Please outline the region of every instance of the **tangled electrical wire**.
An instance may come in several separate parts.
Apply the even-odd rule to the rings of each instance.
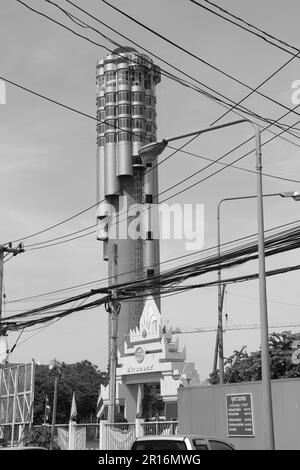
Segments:
[[[203,256],[195,262],[183,264],[152,277],[103,287],[40,307],[9,316],[2,319],[0,327],[0,334],[5,334],[9,331],[15,331],[22,330],[35,325],[47,323],[53,320],[65,317],[73,313],[98,307],[111,301],[113,292],[114,299],[120,302],[137,299],[151,295],[170,295],[194,289],[217,285],[219,281],[215,280],[193,284],[184,284],[187,280],[220,270],[231,269],[258,258],[258,248],[257,239],[223,251],[220,256],[216,254],[208,256]],[[295,227],[278,231],[265,238],[265,256],[268,257],[295,249],[300,248],[300,224]],[[258,272],[225,279],[221,282],[229,284],[251,280],[258,278]],[[271,276],[293,271],[300,269],[300,264],[271,270],[265,274]],[[80,305],[65,309],[55,310],[70,303],[84,301]],[[95,295],[102,295],[101,298],[87,303],[86,300]]]

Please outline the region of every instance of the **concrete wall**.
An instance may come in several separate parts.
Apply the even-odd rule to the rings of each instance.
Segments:
[[[233,443],[236,449],[264,449],[264,412],[262,403],[261,382],[245,382],[238,384],[233,384],[206,386],[197,385],[184,388],[178,390],[178,409],[179,433],[187,433],[200,434],[222,438]],[[276,380],[272,381],[272,391],[275,437],[275,449],[300,449],[300,379],[296,379]],[[254,425],[254,437],[228,438],[227,431],[226,400],[226,395],[235,393],[251,393]]]

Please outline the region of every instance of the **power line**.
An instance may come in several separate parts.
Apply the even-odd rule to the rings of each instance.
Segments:
[[[186,334],[201,333],[216,332],[218,328],[214,327],[208,327],[206,328],[197,328],[193,330],[181,331],[180,329],[176,329],[172,330],[172,334],[176,335],[177,334]],[[239,325],[235,325],[224,328],[223,331],[225,333],[231,331],[250,330],[255,329],[259,329],[262,327],[258,324],[241,325],[243,324]],[[288,324],[281,325],[273,324],[269,325],[269,329],[276,328],[274,329],[281,328],[292,327],[290,328],[300,327],[300,323],[290,323]]]
[[[115,6],[111,4],[106,0],[100,0],[104,3],[124,16],[140,26],[171,45],[190,56],[211,68],[230,79],[252,91],[253,91],[252,87],[243,82],[235,77],[223,71],[223,70],[216,66],[203,59],[199,56],[183,47],[156,31],[146,25]],[[278,105],[285,107],[286,109],[290,109],[267,95],[257,91],[257,95],[258,94]],[[297,57],[300,50],[297,49],[297,53],[295,57]]]
[[[6,318],[10,321],[3,322],[5,331],[16,331],[30,327],[39,324],[47,323],[52,320],[64,318],[72,313],[100,306],[109,300],[109,295],[107,297],[85,305],[69,309],[59,314],[55,313],[35,319],[16,322],[11,322],[17,317],[17,315]],[[191,285],[180,288],[178,287],[172,288],[163,292],[166,294],[171,293],[171,295],[179,294],[188,290],[196,289],[206,287],[210,285],[217,285],[219,281],[213,281],[211,282]],[[260,276],[256,273],[249,275],[237,277],[223,280],[226,284],[230,284],[238,282],[243,282],[256,279]],[[298,270],[300,269],[300,265],[296,265],[265,272],[267,276],[272,276]],[[139,294],[134,296],[135,299],[141,298],[145,298],[149,295],[149,291],[145,294]],[[128,300],[131,298],[127,296],[124,299],[120,298],[120,300]],[[24,312],[23,317],[28,315],[28,312]],[[18,317],[22,317],[19,314]]]
[[[9,80],[4,77],[0,77],[9,83],[35,95],[39,97],[47,100],[53,103],[63,107],[67,109],[82,115],[86,117],[92,118],[93,120],[100,121],[92,116],[82,112],[64,104],[40,94],[21,85]],[[40,234],[57,227],[64,223],[69,221],[91,209],[97,206],[99,202],[96,203],[66,219],[42,230],[24,237],[20,238],[14,241],[24,240]],[[266,175],[272,177],[274,175]],[[22,1],[21,3],[27,6]]]
[[[287,306],[295,307],[299,308],[300,306],[300,304],[294,304],[286,302],[276,300],[268,298],[268,302],[274,303]],[[252,299],[258,301],[259,301],[259,299],[258,297],[250,296],[242,294],[233,293],[231,292],[227,292],[227,295],[231,296],[240,297],[248,299]]]
[[[37,235],[45,232],[46,231],[56,227],[80,215],[90,209],[96,206],[99,203],[96,203],[86,209],[83,210],[67,219],[64,220],[45,229],[30,235],[22,238],[23,240]],[[56,104],[62,105],[62,103],[58,103],[57,101],[53,100],[27,89],[27,88],[20,86],[23,90],[29,91],[37,95],[55,103]],[[89,117],[95,120],[99,120],[77,110],[74,111],[77,112],[84,115],[84,116]],[[12,82],[13,81],[6,80],[6,81],[17,86],[18,85]],[[73,110],[75,109],[64,105],[62,106],[67,107],[67,109]],[[80,237],[75,237],[69,240],[70,241],[78,238]],[[72,235],[72,234],[64,236],[62,238]],[[244,170],[252,172],[252,170],[248,170],[246,169]],[[274,176],[272,175],[266,175],[272,177]],[[78,232],[74,232],[74,233],[78,233],[81,231],[76,231]],[[298,182],[299,181],[293,180],[294,182]],[[41,242],[42,245],[46,242]],[[83,231],[88,229],[82,229],[82,231]],[[176,152],[179,149],[175,149]],[[191,177],[193,176],[195,175],[191,175]],[[60,238],[59,236],[57,239]],[[200,158],[202,158],[201,155]],[[227,165],[224,166],[227,167]],[[289,181],[291,181],[290,178]],[[91,233],[87,234],[88,235]],[[53,245],[48,245],[51,246]]]
[[[238,103],[233,102],[233,106],[225,102],[201,89],[197,88],[193,85],[189,84],[181,79],[161,69],[162,76],[165,72],[168,78],[176,81],[182,85],[189,87],[196,91],[226,107],[232,109],[238,109]],[[41,12],[30,7],[25,3],[20,0],[15,0],[30,10],[46,18],[58,25],[64,28],[73,33],[81,38],[93,43],[94,44],[104,48],[110,52],[115,52],[102,45],[96,43],[85,36],[80,35],[70,28],[59,22],[55,20],[49,16]],[[272,123],[272,121],[262,117],[250,110],[244,107],[241,107],[241,111],[251,116],[264,121],[268,123]],[[120,47],[122,46],[106,36],[98,30],[80,20],[78,20],[89,28],[97,32],[107,40]],[[65,13],[68,17],[70,19],[73,21],[75,16],[71,14],[65,10],[55,3],[48,0],[43,0],[55,6]],[[272,101],[289,111],[291,109],[269,97],[266,98]],[[216,93],[226,99],[228,98],[218,92],[207,85],[200,83],[208,89],[212,89]],[[116,125],[108,124],[112,127],[119,129]],[[252,92],[257,91],[249,87],[248,87]],[[291,133],[294,137],[299,138],[295,134]],[[75,23],[78,25],[83,26],[77,22]],[[117,56],[121,54],[116,53]],[[300,115],[299,112],[295,114]],[[295,144],[294,142],[290,141],[290,142]],[[260,94],[262,93],[256,92]],[[196,79],[193,80],[197,81]]]
[[[73,286],[44,293],[36,295],[18,299],[11,300],[5,303],[13,303],[30,300],[58,293],[76,289],[92,284],[111,280],[114,277],[112,276],[100,279],[83,283]],[[150,268],[158,265],[160,266],[164,264],[179,260],[179,259],[188,258],[195,255],[213,250],[217,248],[217,246],[213,246],[205,249],[197,251],[193,253],[189,253],[176,257],[154,264],[146,266]],[[284,224],[265,230],[265,233],[267,233],[286,227],[300,223],[300,219],[298,219],[286,224]],[[255,233],[250,235],[249,235],[221,244],[221,248],[222,247],[234,244],[240,241],[255,237],[258,235]],[[136,270],[132,270],[122,273],[120,273],[119,277],[138,271]]]
[[[231,17],[236,19],[242,23],[254,29],[262,34],[258,34],[229,19],[209,8],[205,6],[194,0],[189,0],[193,3],[205,10],[242,29],[272,45],[280,49],[289,54],[292,54],[292,52],[283,47],[280,46],[271,41],[266,38],[267,37],[276,41],[283,45],[292,49],[298,52],[300,52],[298,48],[287,43],[287,42],[280,39],[253,25],[239,17],[233,14],[216,4],[212,2],[207,0],[202,0],[205,2],[213,6],[222,12]]]
[[[76,109],[48,97],[25,87],[2,76],[0,76],[0,80],[1,79],[23,90],[55,104],[57,105],[94,120],[98,121],[98,119],[86,113],[84,113]],[[57,223],[47,227],[46,228],[26,236],[13,240],[15,242],[28,239],[46,232],[63,224],[81,215],[91,209],[96,207],[101,201],[95,203],[67,218]],[[300,182],[300,181],[294,180],[273,175],[264,173],[263,175],[269,177],[294,182]],[[242,169],[244,170],[257,173],[253,170]],[[172,147],[176,151],[183,149],[176,149]],[[171,156],[165,158],[164,161]],[[163,163],[161,161],[158,165]],[[73,239],[79,238],[78,236]],[[272,140],[274,139],[270,139],[269,142]],[[154,170],[152,169],[146,171]],[[197,155],[198,156],[201,158],[201,156]]]
[[[215,171],[215,172],[203,178],[188,186],[188,187],[173,194],[172,197],[174,197],[199,184],[219,173],[225,169],[232,166],[235,163],[241,160],[252,153],[253,153],[253,150],[250,150],[250,151],[244,154],[240,157],[236,159],[231,163],[227,164],[227,166]],[[262,142],[262,147],[267,144],[274,140],[274,138],[270,138],[270,139],[263,143]],[[198,171],[193,173],[188,179],[194,176],[202,171],[204,169],[202,169]],[[290,179],[291,182],[294,182],[299,183],[300,181],[298,180],[294,180]],[[160,202],[162,203],[169,199],[170,198],[167,198]],[[268,176],[268,174],[264,173],[264,176]],[[219,158],[223,158],[225,156],[223,156]],[[300,122],[298,120],[297,124]],[[274,178],[277,179],[277,177]]]
[[[172,64],[146,49],[131,39],[112,28],[102,21],[84,9],[80,7],[71,1],[67,0],[66,1],[89,17],[93,19],[112,31],[121,37],[127,40],[149,54],[154,57],[183,74],[189,78],[211,90],[211,91],[219,93],[214,89],[203,83],[198,80]],[[223,117],[228,114],[229,111],[233,111],[236,107],[244,101],[254,93],[278,73],[299,55],[300,51],[298,49],[296,54],[277,69],[261,83],[254,89],[245,97],[235,104],[213,123],[214,124],[220,120]],[[69,13],[67,12],[55,3],[49,0],[43,0],[55,6],[61,10],[67,15]],[[94,28],[86,23],[85,22],[83,27],[87,27],[100,34],[102,34],[100,31]],[[105,36],[109,41],[114,42],[108,38]],[[228,97],[224,97],[224,95],[220,95],[225,98],[228,99]],[[280,105],[280,103],[276,103]]]

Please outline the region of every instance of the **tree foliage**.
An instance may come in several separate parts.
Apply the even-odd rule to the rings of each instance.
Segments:
[[[25,447],[29,446],[38,447],[42,447],[48,449],[50,449],[51,432],[50,428],[43,426],[42,426],[38,428],[33,428],[26,431],[24,437],[23,444]],[[55,442],[54,443],[54,450],[58,449],[58,448]]]
[[[77,410],[78,422],[90,422],[96,420],[96,408],[100,384],[108,385],[107,384],[95,365],[86,360],[72,364],[62,363],[61,376],[59,380],[56,421],[57,424],[69,422],[73,392],[75,392]],[[36,365],[35,384],[34,413],[34,424],[43,424],[45,408],[45,400],[47,395],[51,409],[50,415],[52,417],[55,373],[49,370],[48,365]]]
[[[299,334],[293,334],[289,331],[284,331],[280,333],[272,333],[269,337],[270,366],[271,374],[271,379],[300,377],[300,364],[293,364],[291,358],[294,351],[292,345],[295,340],[299,340]],[[239,350],[235,350],[231,356],[225,360],[224,383],[232,383],[248,381],[254,381],[261,380],[261,350],[248,354],[245,345]],[[209,381],[212,384],[218,383],[218,374],[211,373]]]

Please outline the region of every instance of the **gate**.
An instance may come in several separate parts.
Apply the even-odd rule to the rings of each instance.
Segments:
[[[129,450],[136,436],[136,423],[117,423],[111,424],[105,423],[106,441],[106,449],[111,450]]]
[[[157,421],[153,422],[142,422],[141,425],[143,429],[143,434],[144,436],[153,435],[176,435],[178,432],[178,421]]]

